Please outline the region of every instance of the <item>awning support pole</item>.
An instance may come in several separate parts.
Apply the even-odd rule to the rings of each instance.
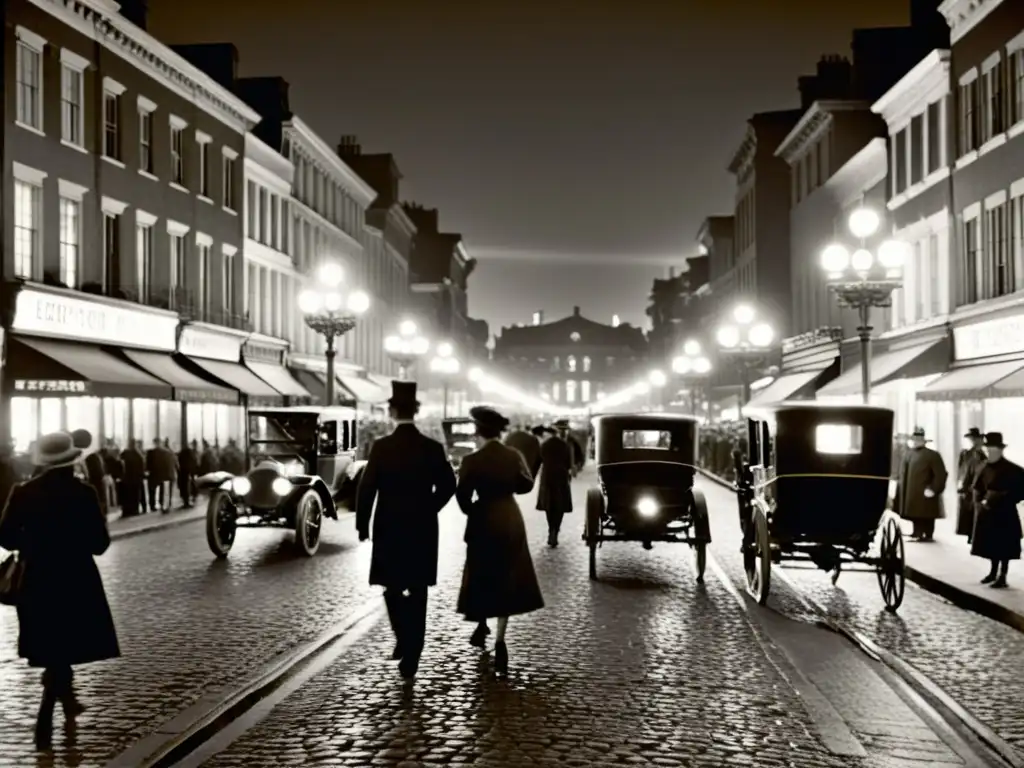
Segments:
[[[861,371],[862,395],[864,404],[870,404],[871,378],[872,329],[870,322],[871,305],[865,301],[859,307],[860,324],[857,330],[861,348]]]

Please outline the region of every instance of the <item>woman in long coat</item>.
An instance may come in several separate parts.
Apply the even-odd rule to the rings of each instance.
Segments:
[[[42,668],[43,697],[36,723],[36,745],[42,750],[51,746],[53,711],[59,700],[66,718],[73,718],[85,710],[75,697],[72,666],[119,657],[120,651],[113,621],[94,556],[104,553],[111,541],[95,490],[73,475],[82,451],[65,432],[43,436],[36,445],[33,462],[44,472],[12,490],[0,520],[0,546],[18,552],[24,571],[16,606],[19,623],[18,653],[33,667]]]
[[[956,535],[968,536],[968,543],[971,544],[975,517],[975,504],[972,491],[974,482],[978,474],[985,465],[987,460],[985,451],[982,446],[984,437],[977,427],[971,427],[963,437],[971,442],[970,447],[962,449],[958,457],[958,476],[957,480],[958,502],[958,509],[956,523]]]
[[[456,498],[461,509],[467,517],[466,533],[467,555],[458,602],[458,612],[479,625],[470,640],[473,645],[483,648],[488,619],[497,618],[495,650],[495,671],[499,674],[508,674],[508,654],[505,637],[509,617],[534,611],[543,607],[544,603],[530,554],[523,517],[514,495],[528,493],[533,487],[533,477],[521,453],[500,442],[501,433],[508,425],[509,421],[495,410],[485,407],[477,407],[470,410],[483,443],[478,450],[464,458],[460,467]]]
[[[548,542],[549,547],[558,547],[558,538],[564,515],[573,511],[571,484],[573,465],[572,450],[567,440],[569,425],[566,420],[560,420],[554,424],[557,431],[541,444],[541,455],[542,465],[537,496],[537,509],[546,513],[549,531]]]

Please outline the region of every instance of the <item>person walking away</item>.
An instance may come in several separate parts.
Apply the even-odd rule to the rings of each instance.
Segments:
[[[161,511],[165,514],[170,512],[172,508],[172,494],[178,472],[178,463],[176,454],[169,445],[169,441],[165,439],[165,441],[157,446],[155,464],[156,480],[158,484]]]
[[[393,381],[389,408],[395,427],[391,434],[381,437],[372,444],[356,497],[356,525],[361,542],[368,539],[375,499],[378,505],[373,520],[373,545],[369,583],[384,587],[384,597],[396,642],[393,659],[400,661],[399,672],[409,681],[417,674],[425,639],[428,588],[436,585],[439,541],[438,515],[455,493],[456,481],[443,444],[420,433],[414,422],[419,409],[415,382]]]
[[[142,453],[140,441],[130,440],[127,448],[122,452],[121,457],[124,467],[124,476],[122,496],[122,517],[128,517],[137,516],[146,510],[145,476],[145,458]]]
[[[146,484],[147,488],[148,508],[150,511],[157,512],[162,509],[164,502],[163,493],[157,479],[158,474],[156,469],[158,461],[158,453],[162,447],[158,438],[154,438],[152,447],[146,451],[145,456]],[[160,487],[159,500],[157,491]]]
[[[185,445],[177,455],[178,470],[177,481],[179,495],[181,499],[183,508],[188,508],[192,507],[195,499],[193,491],[194,487],[194,481],[198,467],[199,459],[194,440],[191,445]]]
[[[238,446],[236,440],[230,438],[221,456],[221,464],[223,469],[236,476],[244,475],[246,471],[246,456]]]
[[[519,451],[522,455],[531,473],[531,478],[535,479],[541,464],[541,443],[539,438],[528,429],[517,429],[509,433],[504,440],[506,445]]]
[[[487,619],[497,618],[494,666],[496,675],[508,675],[506,632],[510,616],[523,614],[544,608],[544,603],[530,553],[524,520],[514,495],[527,493],[533,488],[534,478],[521,451],[500,442],[500,435],[510,422],[501,414],[485,405],[470,409],[482,446],[462,460],[455,498],[467,519],[465,539],[467,551],[457,609],[467,620],[478,624],[470,640],[471,645],[483,648],[489,631]]]
[[[110,508],[122,506],[121,496],[123,491],[124,465],[121,459],[121,452],[111,438],[102,453],[106,474],[109,479],[108,488],[109,501],[108,505]]]
[[[978,473],[985,465],[987,458],[984,448],[984,436],[977,427],[971,427],[964,437],[970,444],[961,451],[958,457],[958,478],[957,482],[958,498],[958,508],[955,534],[968,537],[968,544],[972,543],[972,538],[975,514],[975,503],[973,497],[973,485]]]
[[[208,441],[203,440],[202,445],[202,450],[200,454],[199,475],[206,475],[218,471],[219,467],[218,459]]]
[[[1001,433],[994,432],[985,434],[984,443],[987,454],[987,462],[979,471],[973,485],[973,496],[976,505],[971,554],[990,560],[990,573],[980,582],[996,588],[1006,588],[1009,561],[1021,559],[1021,540],[1024,536],[1017,504],[1024,499],[1024,468],[1004,458],[1005,444]]]
[[[944,517],[941,497],[946,485],[948,474],[940,454],[928,447],[924,429],[917,426],[911,436],[910,448],[904,457],[900,467],[894,499],[894,509],[899,516],[914,523],[912,538],[922,541],[933,541],[935,520]]]
[[[78,429],[71,432],[74,447],[83,451],[86,480],[96,493],[102,511],[105,516],[109,510],[106,491],[106,468],[101,456],[93,448],[93,436],[87,429]]]
[[[546,513],[548,525],[548,546],[554,548],[558,546],[558,538],[564,515],[573,511],[571,491],[572,453],[566,438],[569,427],[568,420],[559,420],[554,425],[556,432],[541,444],[541,454],[542,468],[537,497],[537,509]]]
[[[44,472],[14,489],[0,517],[0,546],[17,552],[25,567],[16,607],[19,624],[18,653],[33,668],[42,668],[43,695],[35,727],[37,749],[51,748],[54,709],[59,701],[68,721],[85,711],[74,692],[73,666],[119,657],[120,650],[112,616],[94,557],[105,553],[111,541],[95,490],[74,477],[74,465],[83,456],[70,434],[59,432],[39,438],[33,461]]]

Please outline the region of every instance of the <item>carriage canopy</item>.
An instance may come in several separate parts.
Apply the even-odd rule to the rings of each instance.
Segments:
[[[596,436],[596,461],[598,465],[639,462],[657,462],[693,465],[697,458],[698,420],[694,417],[671,414],[638,414],[634,415],[607,415],[598,417],[594,420]]]

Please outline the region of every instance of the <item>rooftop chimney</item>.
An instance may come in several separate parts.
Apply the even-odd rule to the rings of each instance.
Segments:
[[[337,150],[339,156],[343,158],[357,156],[361,155],[361,146],[358,142],[358,137],[355,135],[342,135]]]
[[[668,278],[671,279],[675,278],[676,274],[675,267],[673,266],[669,266],[668,269]]]
[[[577,317],[581,316],[581,310],[579,306],[574,306],[573,311],[573,317]]]
[[[619,314],[613,314],[612,319],[612,327],[617,327],[621,324],[621,320]]]
[[[533,325],[537,326],[543,324],[544,313],[543,310],[538,310],[533,313]]]

